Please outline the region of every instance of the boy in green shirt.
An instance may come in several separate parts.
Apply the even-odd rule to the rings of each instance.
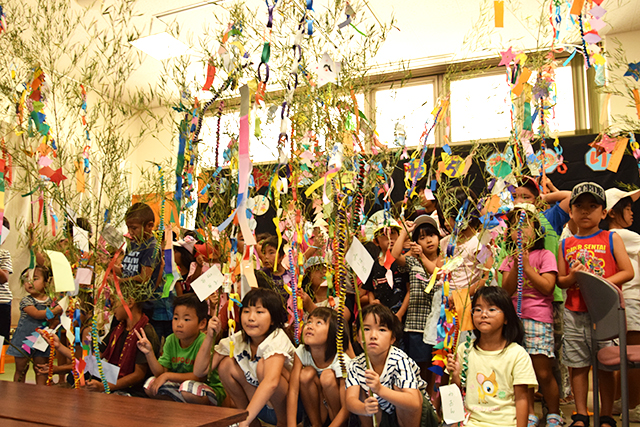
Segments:
[[[174,301],[174,313],[172,323],[173,333],[166,338],[162,355],[157,359],[144,332],[138,335],[137,347],[145,354],[150,369],[154,376],[148,379],[144,386],[145,391],[148,396],[154,398],[169,398],[180,402],[217,405],[223,401],[226,394],[216,371],[211,375],[207,384],[201,382],[206,378],[200,378],[193,374],[193,366],[196,356],[205,337],[202,331],[207,325],[208,306],[206,302],[201,302],[195,294],[190,293],[177,297]]]

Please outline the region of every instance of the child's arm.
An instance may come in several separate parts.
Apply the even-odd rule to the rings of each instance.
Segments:
[[[408,237],[408,233],[412,232],[414,227],[413,223],[410,221],[406,221],[406,228],[403,227],[400,231],[398,239],[395,242],[391,251],[391,254],[401,267],[406,265],[405,257],[402,253],[404,244]]]
[[[421,393],[418,389],[410,388],[390,388],[386,387],[381,384],[379,375],[372,369],[367,369],[365,372],[365,383],[371,390],[381,398],[396,406],[397,410],[401,410],[418,411],[422,405]]]
[[[451,382],[455,384],[459,387],[461,387],[460,372],[461,374],[461,365],[456,354],[450,352],[447,357],[447,370],[450,374]]]
[[[615,274],[605,279],[621,288],[624,283],[626,283],[634,278],[634,271],[624,244],[623,240],[617,233],[613,232],[612,238],[613,242],[613,252],[619,271]]]
[[[556,277],[556,272],[545,272],[541,274],[536,271],[529,263],[529,253],[525,252],[523,255],[523,273],[529,280],[532,286],[544,295],[549,295],[553,293],[555,287]],[[503,288],[511,295],[513,295],[517,288],[517,275],[518,277],[517,265],[514,264],[514,268],[509,271],[503,272]]]
[[[140,274],[122,279],[129,282],[138,283],[147,283],[151,277],[153,273],[153,267],[149,266],[141,265],[140,268],[141,269]]]
[[[47,320],[47,313],[46,309],[42,310],[37,309],[33,304],[28,306],[24,307],[23,311],[28,315],[33,318],[39,320]],[[61,306],[57,305],[55,308],[50,309],[55,316],[61,315],[63,311]]]
[[[349,418],[349,412],[347,408],[346,401],[346,396],[345,381],[343,377],[338,380],[338,384],[340,392],[340,400],[341,406],[339,412],[336,414],[329,427],[338,427],[342,426],[346,424]]]
[[[145,356],[149,367],[154,376],[158,377],[167,372],[168,370],[167,368],[160,364],[154,353],[152,345],[148,339],[143,329],[140,330],[140,332],[134,329],[135,334],[138,338],[137,347]]]
[[[176,382],[180,383],[191,380],[196,381],[201,381],[204,379],[196,375],[193,372],[187,373],[166,372],[156,377],[149,387],[149,391],[152,396],[156,396],[161,386],[168,381]]]
[[[282,372],[284,368],[285,354],[274,354],[264,360],[264,375],[257,388],[246,409],[249,413],[247,419],[240,425],[249,425],[255,420],[258,414],[271,398],[274,392],[279,385]]]
[[[473,296],[477,290],[485,285],[489,277],[490,270],[493,265],[493,256],[488,256],[484,264],[484,268],[482,271],[482,275],[479,280],[469,286],[469,296]]]
[[[289,381],[289,387],[287,395],[287,427],[297,427],[297,412],[300,382],[300,373],[302,369],[302,363],[297,354],[294,357],[294,362]]]
[[[569,288],[576,283],[575,272],[580,271],[587,271],[586,267],[582,263],[575,261],[570,267],[567,273],[564,256],[562,248],[562,243],[560,243],[560,247],[558,251],[558,257],[557,261],[558,271],[557,284],[560,288],[565,289]]]
[[[425,254],[423,252],[421,247],[417,244],[412,244],[412,254],[413,252],[413,245],[416,245],[419,249],[415,250],[419,252],[419,256],[422,263],[425,268],[429,274],[433,274],[437,265],[438,260],[434,261],[429,260]]]
[[[409,289],[407,289],[402,305],[396,314],[396,316],[402,323],[402,320],[408,308],[409,303],[410,293]]]
[[[215,369],[224,357],[215,351],[210,365],[209,366],[210,352],[211,348],[214,343],[214,336],[220,332],[221,328],[221,322],[217,316],[213,316],[209,321],[208,325],[207,332],[198,352],[194,364],[193,373],[199,377],[206,377],[211,370]]]
[[[528,385],[514,385],[516,413],[517,427],[526,427],[528,423]]]
[[[378,403],[376,397],[367,397],[363,403],[360,399],[360,391],[361,387],[357,384],[346,389],[346,406],[348,411],[354,414],[359,415],[372,416],[378,412]]]
[[[132,386],[142,382],[144,379],[147,372],[148,366],[146,365],[136,364],[134,372],[130,374],[118,379],[116,384],[109,383],[109,387],[111,391],[125,389]],[[86,383],[86,388],[92,391],[104,392],[104,388],[102,382],[99,380],[91,380]]]

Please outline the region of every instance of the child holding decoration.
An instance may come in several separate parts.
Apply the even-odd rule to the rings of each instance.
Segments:
[[[224,391],[216,374],[216,390],[200,382],[203,378],[196,376],[193,372],[193,364],[206,335],[200,331],[207,326],[208,303],[199,301],[198,297],[192,292],[178,297],[174,301],[174,314],[172,324],[173,333],[167,338],[163,348],[162,356],[158,359],[153,351],[152,345],[146,336],[144,330],[135,331],[138,340],[137,345],[141,352],[145,354],[150,370],[155,375],[147,380],[144,387],[146,394],[150,397],[169,396],[177,401],[191,403],[206,404],[210,403],[215,405],[224,400]]]
[[[278,294],[270,289],[255,288],[246,294],[241,303],[241,329],[232,336],[221,340],[215,347],[215,353],[210,356],[215,334],[219,333],[221,325],[217,316],[210,320],[207,333],[196,359],[193,372],[197,377],[203,377],[212,369],[219,367],[220,376],[225,389],[233,400],[237,408],[246,409],[250,414],[239,426],[259,425],[258,419],[273,425],[286,426],[287,414],[286,398],[295,349],[283,329],[287,318],[287,313]]]
[[[433,408],[425,395],[427,384],[421,377],[418,365],[401,350],[393,346],[402,331],[400,322],[390,309],[380,304],[373,304],[364,308],[362,313],[364,336],[365,342],[361,342],[366,351],[354,359],[348,370],[346,398],[347,410],[359,416],[363,426],[373,426],[372,416],[376,417],[376,425],[382,427],[398,425],[401,427],[436,426],[438,422]]]
[[[598,349],[591,348],[591,320],[575,278],[575,271],[587,271],[599,275],[619,287],[634,277],[633,268],[622,239],[617,233],[601,230],[598,225],[606,216],[606,194],[602,187],[593,182],[585,182],[575,186],[571,193],[570,204],[571,208],[570,213],[578,228],[577,234],[562,241],[558,255],[558,286],[568,290],[564,314],[564,348],[563,359],[565,364],[572,368],[570,373],[572,389],[575,397],[576,411],[571,426],[589,426],[589,418],[587,410],[588,377],[591,366],[591,354]],[[601,413],[601,425],[616,426],[612,417],[614,393],[614,382],[613,373],[601,370],[598,375],[600,379]]]
[[[458,346],[457,355],[448,354],[447,367],[453,383],[457,384],[462,390],[466,390],[465,405],[470,417],[465,426],[477,427],[502,426],[511,426],[523,427],[527,426],[528,402],[528,389],[537,385],[535,374],[530,357],[520,345],[524,336],[524,330],[508,294],[504,289],[497,287],[483,287],[475,293],[472,304],[473,325],[476,338],[472,345],[462,344]]]
[[[529,203],[517,204],[509,216],[509,228],[507,232],[508,252],[515,255],[506,257],[499,269],[503,272],[502,287],[512,296],[513,304],[517,308],[524,327],[524,348],[531,357],[536,376],[549,411],[545,424],[550,427],[560,426],[563,421],[559,413],[559,394],[558,385],[552,373],[554,353],[553,320],[553,295],[557,272],[557,265],[555,257],[551,251],[544,249],[544,237],[535,207]],[[539,421],[534,411],[534,390],[530,387],[528,401],[528,426],[537,426]]]
[[[47,294],[47,289],[51,276],[51,272],[46,266],[38,265],[33,271],[33,278],[29,280],[29,270],[25,269],[21,275],[21,280],[28,294],[20,302],[20,318],[12,339],[12,346],[8,349],[6,354],[15,357],[15,365],[14,382],[24,382],[29,360],[19,349],[23,347],[23,341],[46,322],[61,314],[63,310],[59,305],[52,306],[52,300]],[[36,383],[44,386],[48,375],[39,373],[36,369],[35,365],[47,363],[49,356],[50,348],[43,352],[32,348],[30,354],[34,362],[34,371],[36,375]]]
[[[287,396],[287,427],[295,427],[297,423],[298,396],[300,396],[306,413],[313,427],[325,425],[330,421],[329,425],[335,427],[344,425],[350,416],[345,403],[346,396],[343,373],[338,359],[336,337],[338,326],[338,317],[336,312],[326,307],[319,307],[312,311],[303,328],[304,343],[297,348],[291,373],[289,390]],[[346,364],[350,361],[349,357],[345,354]]]

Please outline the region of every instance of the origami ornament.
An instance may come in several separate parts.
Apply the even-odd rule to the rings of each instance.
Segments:
[[[623,76],[628,77],[633,77],[637,82],[640,78],[640,60],[639,62],[633,63],[629,63],[628,65],[628,69]]]
[[[501,52],[500,51],[501,58],[501,62],[500,60],[499,66],[506,65],[504,66],[509,66],[510,64],[516,56],[517,55],[512,52],[512,50],[511,46],[507,51]]]

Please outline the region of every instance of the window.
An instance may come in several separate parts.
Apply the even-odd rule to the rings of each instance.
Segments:
[[[387,144],[390,148],[404,145],[411,147],[422,145],[421,136],[425,129],[425,124],[430,127],[432,118],[431,113],[435,107],[434,94],[435,85],[431,82],[426,84],[408,85],[403,87],[378,90],[375,92],[376,120],[376,128],[381,142]],[[434,144],[435,138],[433,130],[428,139],[428,144]],[[406,139],[403,145],[402,140],[403,133]]]

